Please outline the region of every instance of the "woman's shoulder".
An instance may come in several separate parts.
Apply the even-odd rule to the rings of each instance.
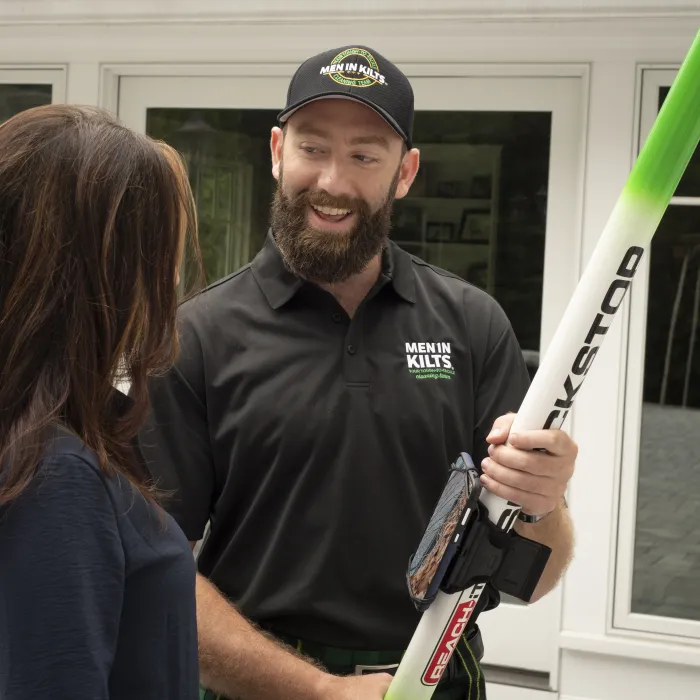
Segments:
[[[0,556],[15,562],[17,571],[30,571],[36,562],[48,562],[56,557],[70,558],[79,555],[90,559],[123,560],[124,552],[119,523],[118,505],[114,490],[100,469],[95,455],[75,437],[61,434],[48,440],[43,458],[25,489],[15,498],[0,508]],[[84,565],[82,561],[74,562],[79,570]],[[32,558],[24,560],[30,552]]]
[[[36,479],[40,484],[50,482],[52,487],[60,490],[69,489],[71,493],[104,491],[112,501],[116,497],[115,487],[120,486],[118,475],[111,476],[106,474],[100,466],[96,453],[74,434],[63,428],[56,428],[49,434],[43,459],[37,470]]]
[[[186,550],[190,553],[189,545],[173,519],[155,500],[148,500],[130,480],[118,470],[112,470],[108,475],[100,466],[98,458],[94,451],[75,435],[60,429],[54,437],[46,453],[46,460],[43,467],[47,478],[52,481],[55,491],[57,482],[61,485],[60,489],[73,503],[89,499],[94,502],[100,500],[105,508],[105,496],[109,499],[114,520],[125,550],[138,555],[137,559],[142,559],[144,554],[150,557],[178,553],[184,543]],[[100,498],[95,492],[99,488],[104,492]]]

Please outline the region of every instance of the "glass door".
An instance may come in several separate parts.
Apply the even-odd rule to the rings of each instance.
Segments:
[[[63,101],[65,89],[65,76],[62,70],[40,70],[13,68],[9,69],[4,69],[0,67],[0,124],[16,114],[30,108]]]
[[[445,268],[494,295],[510,318],[533,376],[541,354],[546,348],[578,279],[583,99],[582,78],[424,77],[410,74],[416,97],[415,144],[421,151],[421,171],[407,198],[396,203],[393,218],[393,238],[405,249],[432,264]],[[291,70],[283,75],[211,77],[121,77],[119,89],[119,115],[128,126],[174,144],[186,156],[199,210],[208,283],[234,271],[257,254],[265,236],[274,182],[270,172],[269,135],[287,90]],[[546,687],[557,666],[560,596],[559,589],[532,607],[509,600],[480,619],[487,649],[485,661],[489,666],[512,667],[541,673]]]
[[[700,445],[695,441],[700,428],[700,341],[698,337],[700,314],[700,152],[696,151],[654,238],[649,253],[638,271],[632,295],[627,363],[626,414],[624,439],[614,627],[655,634],[700,647],[700,527],[697,522],[700,505]],[[675,76],[674,70],[648,69],[643,73],[640,145],[645,141]]]

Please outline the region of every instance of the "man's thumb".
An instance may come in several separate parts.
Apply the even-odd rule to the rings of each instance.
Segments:
[[[511,428],[515,418],[515,414],[511,413],[496,419],[490,432],[486,439],[491,444],[502,444],[506,442]]]

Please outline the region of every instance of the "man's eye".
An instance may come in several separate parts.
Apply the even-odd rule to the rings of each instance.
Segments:
[[[363,163],[369,163],[376,162],[376,159],[372,157],[364,155],[358,154],[354,157],[359,160]]]
[[[312,154],[320,152],[317,148],[309,146],[302,146],[302,150],[307,153]]]

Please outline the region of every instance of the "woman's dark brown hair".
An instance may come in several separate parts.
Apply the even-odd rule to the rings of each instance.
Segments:
[[[178,304],[177,277],[186,238],[190,234],[195,261],[199,261],[194,203],[182,162],[171,147],[129,130],[104,111],[88,107],[53,105],[24,111],[0,126],[0,505],[15,499],[29,485],[46,450],[49,426],[63,425],[95,451],[106,474],[119,469],[148,496],[151,488],[134,458],[132,443],[148,412],[147,377],[172,365],[177,353],[176,313]],[[129,380],[131,404],[121,413],[114,412],[115,383]]]

